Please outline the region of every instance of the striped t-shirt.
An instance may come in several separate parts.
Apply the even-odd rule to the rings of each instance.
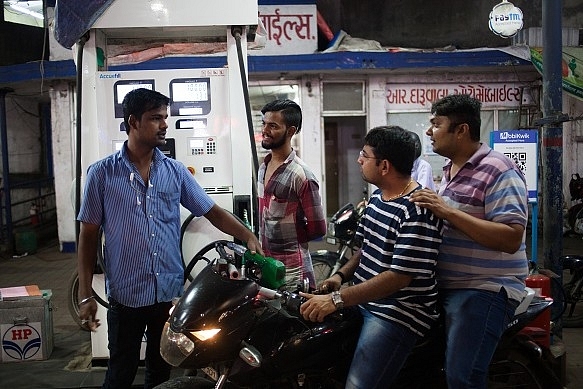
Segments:
[[[527,219],[527,190],[524,176],[518,169],[513,161],[482,143],[481,146],[452,179],[450,174],[451,162],[444,167],[444,173],[439,193],[449,205],[480,219],[507,224],[518,224],[526,227]],[[520,249],[513,254],[487,248],[474,241],[462,232],[445,222],[443,239],[438,260],[438,283],[440,288],[457,289],[478,289],[498,292],[503,285],[510,298],[518,301],[522,298],[528,269],[524,233]]]
[[[377,189],[370,199],[357,231],[357,235],[362,241],[361,260],[354,276],[355,284],[361,283],[385,271],[393,271],[413,276],[412,281],[408,286],[384,298],[360,305],[378,317],[400,323],[415,333],[421,335],[427,331],[438,316],[436,307],[437,293],[435,274],[437,256],[442,234],[442,221],[427,209],[420,207],[409,201],[408,195],[391,201],[381,200],[381,191]],[[420,185],[416,190],[421,189]]]

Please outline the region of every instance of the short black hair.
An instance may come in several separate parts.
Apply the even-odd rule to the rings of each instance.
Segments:
[[[371,147],[376,158],[381,160],[386,159],[393,165],[398,172],[405,176],[410,176],[415,159],[415,145],[412,137],[408,131],[398,126],[380,126],[372,129],[365,135],[365,144]]]
[[[171,100],[166,96],[156,91],[144,88],[138,88],[127,93],[124,98],[122,104],[125,129],[128,134],[130,129],[129,120],[130,115],[134,115],[139,120],[145,112],[165,106],[168,107]]]
[[[422,146],[421,141],[417,133],[409,130],[409,132],[414,142],[415,148],[415,159],[419,158],[421,156]]]
[[[460,124],[464,123],[468,124],[470,131],[470,136],[473,141],[479,141],[480,139],[481,118],[480,114],[481,110],[481,102],[469,95],[465,94],[455,94],[453,95],[449,95],[433,103],[431,109],[431,114],[448,117],[452,123],[450,127],[449,131],[453,131],[454,126]]]
[[[296,134],[300,132],[302,123],[302,112],[300,106],[295,102],[291,100],[287,99],[279,99],[268,103],[261,109],[262,114],[265,114],[267,112],[276,112],[281,111],[284,122],[287,127],[296,126]]]

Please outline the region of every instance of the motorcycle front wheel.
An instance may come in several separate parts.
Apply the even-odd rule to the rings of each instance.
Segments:
[[[78,272],[76,267],[68,280],[67,299],[67,303],[69,312],[72,318],[77,324],[77,325],[84,330],[89,331],[88,327],[81,324],[81,320],[79,317],[79,308],[78,304],[79,302],[78,295],[79,287]],[[104,258],[105,242],[105,238],[102,230],[100,227],[98,241],[102,244],[98,245],[97,254],[97,261],[94,274],[100,274],[104,273],[103,269],[105,268]],[[100,298],[99,294],[93,290],[93,295],[98,303],[105,308],[109,308],[108,302]]]
[[[563,289],[565,293],[566,304],[566,308],[563,314],[562,319],[563,327],[574,328],[583,327],[583,278],[579,271],[574,273],[573,275],[570,275],[565,271],[563,276],[565,281],[563,285]]]
[[[326,250],[318,250],[310,253],[314,272],[315,282],[316,280],[316,286],[320,286],[322,282],[331,276],[332,270],[338,259],[339,254]]]

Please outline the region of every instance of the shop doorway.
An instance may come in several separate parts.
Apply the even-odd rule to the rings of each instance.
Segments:
[[[326,201],[326,212],[328,217],[332,216],[340,207],[349,202],[356,204],[363,198],[363,191],[366,185],[361,175],[360,168],[357,162],[359,152],[363,147],[366,130],[366,116],[342,116],[338,117],[324,117],[324,146]]]

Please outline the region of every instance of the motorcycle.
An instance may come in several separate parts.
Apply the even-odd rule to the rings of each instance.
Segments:
[[[562,291],[564,292],[564,298],[565,310],[562,316],[563,327],[583,327],[583,256],[579,255],[563,255],[560,259],[564,270],[568,270],[570,275],[569,277],[565,277],[562,287]]]
[[[347,203],[334,214],[329,221],[326,238],[327,242],[334,245],[338,244],[337,251],[319,250],[310,253],[314,270],[316,285],[319,285],[342,267],[359,247],[355,239],[355,235],[357,227],[366,207],[367,202],[365,191],[365,196],[361,202],[355,207],[352,203]],[[350,250],[349,257],[346,256]]]
[[[295,292],[277,290],[285,284],[285,268],[281,262],[270,258],[251,254],[242,246],[226,241],[217,241],[208,245],[195,255],[188,267],[201,260],[210,262],[197,276],[174,308],[162,335],[161,354],[168,363],[191,370],[200,368],[206,377],[184,375],[162,385],[158,388],[252,387],[257,388],[316,387],[341,388],[345,378],[359,334],[362,319],[355,308],[330,317],[325,323],[313,323],[305,321],[298,315],[302,299],[297,292],[307,289],[305,284]],[[218,258],[210,260],[204,256],[213,249],[219,254]]]
[[[189,267],[201,260],[208,262],[173,308],[161,338],[161,355],[171,365],[186,369],[187,375],[174,378],[156,387],[157,389],[250,388],[343,388],[362,323],[362,318],[355,307],[349,307],[328,316],[322,324],[305,321],[298,312],[303,300],[297,292],[279,291],[285,280],[285,268],[281,262],[248,252],[244,247],[228,241],[215,241],[201,249],[190,262]],[[547,366],[548,349],[539,345],[527,334],[519,332],[551,304],[553,300],[535,297],[531,289],[505,333],[490,367],[490,388],[552,388],[561,387],[558,380]],[[427,336],[422,343],[415,347],[396,383],[394,388],[437,387],[437,381],[443,381],[443,347],[438,346],[441,336]],[[209,259],[205,256],[214,249],[218,258]],[[305,290],[307,285],[301,285],[297,291]],[[422,382],[427,377],[431,383]]]
[[[575,202],[568,210],[566,215],[567,227],[568,227],[564,233],[565,236],[574,235],[583,235],[583,202],[581,202],[583,199],[583,178],[577,173],[571,175],[572,176],[568,186],[571,199],[571,201]]]

